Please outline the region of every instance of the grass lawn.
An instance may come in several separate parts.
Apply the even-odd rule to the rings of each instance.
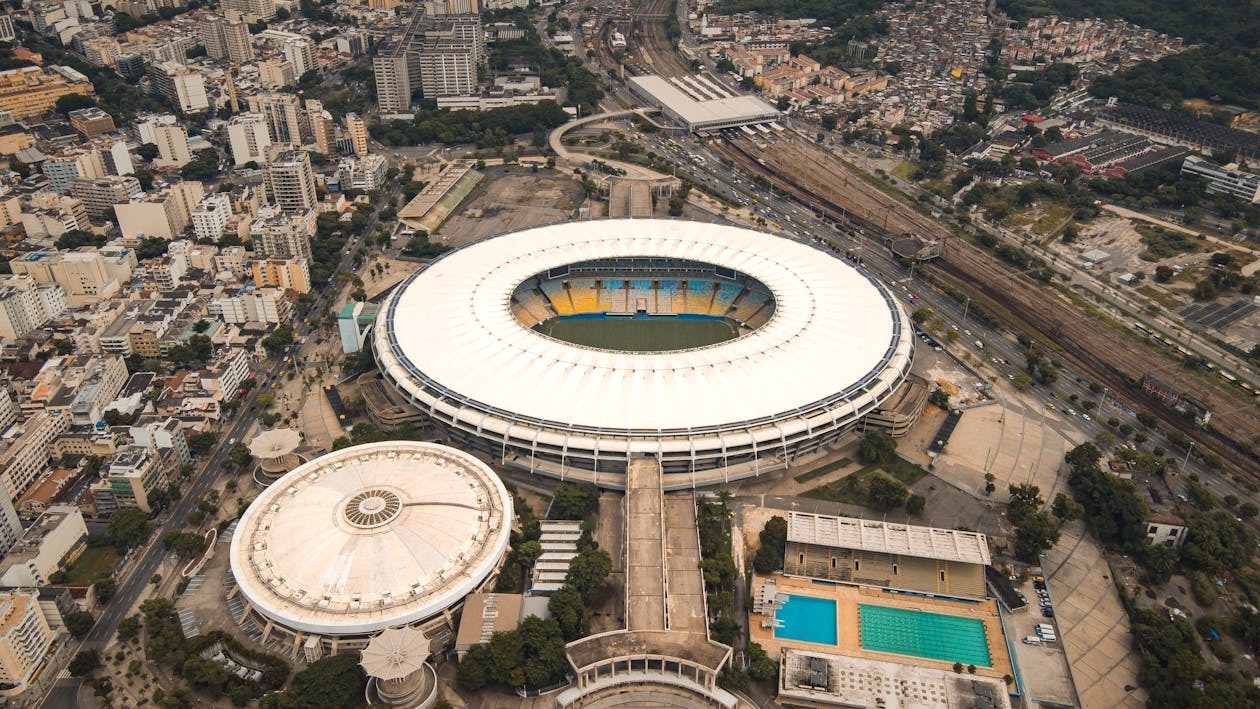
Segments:
[[[537,325],[537,329],[555,338],[583,346],[622,351],[670,351],[712,345],[732,339],[738,334],[729,322],[719,319],[684,319],[668,317],[634,318],[556,318]]]
[[[108,576],[119,562],[120,556],[113,546],[88,547],[73,564],[66,569],[66,583],[72,585],[86,585]]]
[[[819,486],[803,493],[802,496],[812,498],[857,505],[868,506],[867,491],[870,480],[877,476],[882,476],[894,479],[909,487],[928,474],[920,467],[897,456],[893,461],[883,464],[869,465],[854,473],[839,480]]]
[[[911,175],[917,167],[911,162],[907,161],[903,161],[891,170],[891,174],[900,179],[907,182],[912,182]]]
[[[1200,238],[1154,225],[1138,224],[1134,228],[1141,236],[1146,249],[1138,255],[1143,261],[1154,262],[1184,253],[1194,253],[1204,250]]]
[[[1033,232],[1039,236],[1046,236],[1059,229],[1072,214],[1072,208],[1064,204],[1051,203],[1043,205],[1043,214],[1031,227]]]
[[[850,458],[846,457],[839,460],[809,471],[795,477],[794,480],[799,483],[804,483],[822,476],[849,465],[853,462]]]

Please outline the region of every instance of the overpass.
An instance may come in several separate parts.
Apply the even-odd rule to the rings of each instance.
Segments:
[[[641,116],[660,112],[657,108],[648,107],[595,114],[572,120],[552,130],[549,136],[550,149],[555,153],[558,159],[571,159],[575,154],[568,150],[562,143],[562,136],[572,129],[593,123],[636,115]]]

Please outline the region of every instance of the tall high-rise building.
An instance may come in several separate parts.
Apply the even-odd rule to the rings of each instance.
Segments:
[[[0,596],[0,682],[20,687],[26,683],[41,665],[56,635],[48,623],[39,603],[39,592],[33,588],[3,592]]]
[[[12,501],[8,495],[0,494],[0,545],[7,550],[23,536],[24,531],[19,517]],[[7,391],[2,395],[8,397]]]
[[[300,77],[308,71],[316,68],[314,49],[314,43],[303,37],[285,39],[281,45],[281,53],[294,67],[296,74]]]
[[[164,166],[181,167],[192,161],[192,156],[188,141],[187,130],[181,125],[159,125],[154,128],[155,142],[159,150],[159,163]]]
[[[48,179],[52,189],[59,194],[67,194],[71,180],[82,178],[89,179],[106,176],[107,172],[100,152],[95,149],[69,151],[52,156],[45,160],[41,167]]]
[[[234,18],[215,16],[210,18],[201,25],[200,31],[208,56],[215,59],[227,60],[235,64],[243,64],[252,61],[255,56],[247,23],[238,17]]]
[[[222,0],[221,6],[224,11],[230,10],[239,13],[244,16],[247,21],[255,22],[259,20],[270,20],[275,16],[277,9],[274,0]]]
[[[422,93],[425,98],[435,98],[443,96],[463,96],[475,94],[477,90],[477,69],[476,56],[470,47],[461,44],[444,42],[431,46],[426,46],[419,54],[418,58],[422,83]]]
[[[238,167],[252,161],[261,164],[266,161],[268,147],[272,144],[266,117],[259,113],[242,113],[233,117],[228,123],[228,134],[234,165]]]
[[[153,83],[154,88],[171,104],[177,106],[183,114],[196,113],[208,109],[209,105],[204,79],[200,73],[190,70],[176,62],[166,61],[148,67],[147,72]]]
[[[306,105],[314,141],[317,151],[329,157],[336,157],[338,153],[337,146],[337,125],[331,114],[323,108],[321,102],[314,100],[307,100]]]
[[[250,112],[262,114],[266,122],[269,134],[273,143],[286,143],[296,147],[306,144],[310,134],[309,120],[296,95],[286,94],[263,93],[250,96],[248,100]]]
[[[368,139],[368,133],[366,123],[354,113],[348,113],[345,118],[346,129],[348,136],[354,147],[354,151],[356,155],[361,157],[368,154],[369,150]]]
[[[26,337],[52,319],[64,312],[67,305],[64,292],[58,284],[37,283],[30,275],[0,276],[0,336],[7,340],[16,340]]]
[[[308,152],[301,150],[288,150],[275,155],[267,166],[267,182],[272,202],[287,214],[298,214],[307,212],[317,207],[317,198],[313,172]]]
[[[397,46],[381,52],[373,58],[373,67],[380,110],[383,114],[401,114],[410,112],[412,88],[410,69],[411,61],[404,46]]]

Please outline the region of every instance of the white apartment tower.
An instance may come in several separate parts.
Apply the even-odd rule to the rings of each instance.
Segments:
[[[252,161],[261,164],[266,162],[267,149],[272,143],[266,117],[259,113],[244,113],[233,117],[228,123],[228,134],[234,165],[238,167]]]

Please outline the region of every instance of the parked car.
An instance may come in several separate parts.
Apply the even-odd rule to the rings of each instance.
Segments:
[[[1042,616],[1048,618],[1055,618],[1055,613],[1052,607],[1048,606],[1042,608]]]

